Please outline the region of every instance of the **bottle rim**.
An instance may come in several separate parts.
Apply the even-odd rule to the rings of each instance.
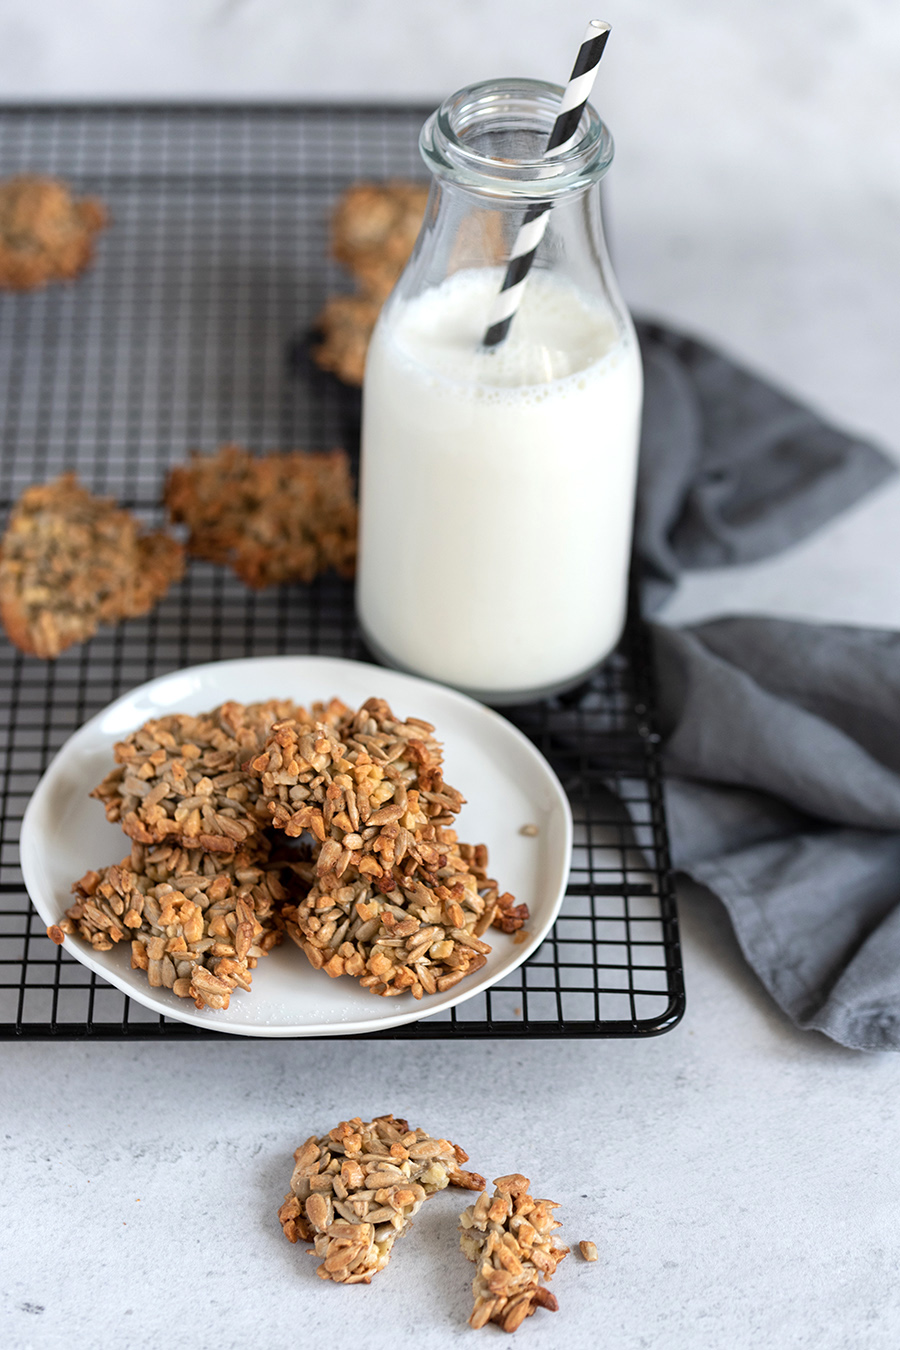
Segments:
[[[552,129],[564,90],[560,85],[527,78],[509,78],[482,82],[467,86],[448,97],[423,125],[418,145],[425,163],[436,176],[484,196],[533,200],[552,200],[584,191],[605,176],[615,155],[612,134],[589,103],[584,108],[578,130],[578,138],[567,150],[545,158],[542,149]],[[500,155],[480,149],[472,142],[497,132],[530,133],[535,146],[533,154]]]

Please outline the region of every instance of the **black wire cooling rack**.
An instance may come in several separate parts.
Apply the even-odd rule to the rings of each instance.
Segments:
[[[334,200],[353,179],[423,175],[415,142],[427,108],[370,106],[19,106],[0,108],[0,177],[20,172],[58,173],[79,192],[102,196],[112,215],[92,269],[77,282],[31,293],[0,295],[0,500],[4,516],[23,487],[73,468],[90,488],[111,493],[150,522],[158,520],[165,470],[193,448],[211,450],[228,439],[260,450],[349,444],[357,433],[358,398],[328,379],[312,380],[297,366],[297,336],[307,333],[326,296],[348,284],[327,253],[327,220]],[[643,628],[632,618],[622,646],[587,685],[564,697],[506,712],[550,759],[570,796],[577,828],[569,888],[559,920],[537,953],[502,983],[450,1011],[379,1035],[400,1038],[638,1036],[664,1032],[680,1020],[684,999],[675,903],[668,857],[653,710],[652,675]],[[189,1038],[210,1034],[148,1012],[50,943],[23,887],[17,853],[24,806],[51,756],[81,723],[125,690],[166,671],[209,660],[287,652],[369,658],[355,627],[351,588],[335,578],[253,594],[224,570],[196,563],[152,615],[108,631],[50,663],[24,657],[0,634],[0,1036]],[[609,789],[628,802],[630,819]]]

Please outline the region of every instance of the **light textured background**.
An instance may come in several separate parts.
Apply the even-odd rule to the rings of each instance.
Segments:
[[[463,1141],[489,1176],[524,1166],[545,1193],[564,1200],[567,1238],[594,1237],[602,1253],[597,1268],[566,1261],[555,1281],[561,1313],[537,1316],[518,1333],[524,1346],[644,1350],[895,1350],[900,1341],[898,1057],[855,1055],[789,1028],[745,968],[720,909],[688,889],[682,896],[689,1007],[683,1026],[655,1043],[428,1046],[357,1045],[3,1046],[0,1100],[0,1344],[17,1347],[164,1347],[174,1339],[200,1347],[293,1347],[314,1332],[319,1347],[476,1344],[463,1325],[470,1271],[451,1249],[454,1197],[437,1197],[391,1268],[367,1291],[320,1287],[302,1254],[281,1241],[272,1220],[298,1139],[346,1111],[400,1110]],[[609,198],[618,269],[631,303],[712,336],[843,421],[875,434],[900,457],[900,9],[893,0],[610,0],[602,15],[615,23],[597,99],[619,142]],[[269,0],[0,0],[0,85],[8,97],[123,96],[439,98],[465,82],[501,73],[564,77],[588,13],[570,0],[397,0],[369,3]],[[900,626],[900,487],[892,485],[789,554],[761,566],[689,579],[670,608],[672,619],[746,608]]]

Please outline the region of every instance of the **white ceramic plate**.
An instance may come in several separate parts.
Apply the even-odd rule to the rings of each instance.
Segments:
[[[287,696],[303,704],[336,696],[355,707],[370,696],[385,697],[398,716],[419,716],[433,723],[444,746],[446,778],[468,798],[459,818],[460,838],[489,846],[491,876],[530,908],[529,939],[520,945],[493,929],[488,936],[494,949],[479,974],[446,994],[416,1001],[409,993],[386,1000],[370,995],[349,978],[333,979],[312,969],[299,949],[288,940],[257,965],[250,994],[237,989],[226,1012],[202,1011],[165,989],[151,989],[141,971],[131,971],[129,943],[100,954],[79,938],[66,937],[66,951],[135,1000],[158,1013],[207,1029],[261,1037],[318,1036],[383,1030],[448,1009],[488,988],[522,963],[542,942],[559,912],[569,872],[573,824],[568,801],[554,772],[527,738],[497,713],[443,686],[359,662],[315,656],[284,656],[211,663],[168,674],[134,689],[88,721],[60,750],[40,782],[25,813],[21,835],[21,861],[26,887],[46,924],[58,923],[71,902],[71,884],[88,870],[118,861],[128,852],[128,840],[88,795],[112,765],[112,745],[150,718],[177,711],[202,712],[230,699],[247,702]],[[540,827],[535,838],[519,833],[525,823]]]

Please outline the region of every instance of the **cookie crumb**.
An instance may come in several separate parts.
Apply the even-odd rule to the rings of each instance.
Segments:
[[[596,1245],[591,1241],[583,1240],[578,1243],[582,1258],[587,1262],[596,1262],[598,1259],[598,1251]]]
[[[539,827],[534,824],[530,823],[522,826],[519,832],[521,836],[530,837],[536,837],[539,833]]]

